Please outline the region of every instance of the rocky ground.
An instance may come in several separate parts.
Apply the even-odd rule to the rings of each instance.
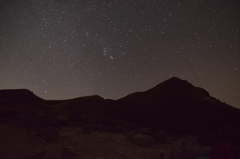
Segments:
[[[124,134],[108,132],[92,131],[87,131],[80,128],[72,127],[50,128],[43,129],[39,131],[31,130],[19,126],[15,124],[0,124],[0,159],[5,159],[58,159],[78,158],[83,159],[107,159],[111,158],[116,159],[132,159],[136,158],[141,159],[169,159],[180,158],[183,153],[182,149],[184,145],[190,144],[188,149],[188,153],[193,156],[198,155],[209,149],[206,147],[201,147],[196,144],[192,140],[188,143],[178,142],[180,138],[172,137],[166,137],[164,143],[157,142],[150,135],[125,133]]]

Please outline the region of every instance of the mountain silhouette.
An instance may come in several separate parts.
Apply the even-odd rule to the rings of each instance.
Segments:
[[[0,114],[9,114],[6,119],[10,120],[11,118],[18,119],[19,122],[24,121],[25,125],[32,125],[37,126],[36,122],[42,125],[57,125],[61,126],[62,124],[69,125],[84,125],[89,124],[112,129],[121,126],[129,129],[150,128],[155,131],[164,130],[174,134],[202,134],[213,133],[228,128],[240,129],[240,110],[218,100],[210,96],[206,90],[194,86],[190,83],[188,81],[173,77],[144,92],[137,92],[117,100],[105,99],[97,95],[66,100],[45,100],[38,97],[30,91],[25,89],[13,90],[0,90]],[[7,102],[14,103],[10,110],[6,105],[12,105]]]
[[[0,99],[3,99],[8,100],[14,103],[24,103],[39,102],[44,101],[44,100],[37,96],[32,92],[26,89],[7,89],[5,90],[0,90]]]
[[[215,98],[211,97],[207,91],[201,88],[194,86],[188,82],[175,77],[172,78],[161,83],[155,87],[144,92],[139,92],[131,94],[125,97],[118,100],[117,103],[123,106],[122,110],[127,115],[124,117],[131,121],[140,126],[150,127],[158,129],[167,129],[172,132],[179,133],[202,133],[215,130],[217,129],[221,129],[224,125],[239,126],[237,122],[240,118],[240,110],[221,102]]]
[[[132,101],[139,102],[139,100],[144,101],[142,102],[147,101],[149,102],[154,99],[155,100],[161,100],[169,98],[171,98],[175,100],[181,101],[189,99],[193,100],[196,99],[196,100],[199,99],[210,96],[209,95],[209,93],[205,90],[201,88],[193,86],[193,85],[188,82],[184,80],[182,80],[176,77],[174,77],[170,79],[163,82],[151,89],[147,91],[143,92],[139,92],[131,94],[119,100],[124,101]]]

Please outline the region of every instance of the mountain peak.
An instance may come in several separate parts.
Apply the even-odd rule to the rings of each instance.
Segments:
[[[125,97],[120,99],[121,100],[126,100],[130,99],[136,102],[136,99],[140,99],[146,101],[150,101],[157,100],[155,101],[164,100],[178,101],[191,100],[200,100],[206,97],[209,97],[209,93],[205,90],[199,87],[196,87],[187,81],[176,77],[173,77],[169,79],[146,91],[144,92],[139,92],[131,94]]]
[[[166,81],[185,81],[177,77],[172,77]]]
[[[179,85],[184,86],[182,85],[192,87],[193,85],[187,81],[179,78],[177,77],[173,77],[163,82],[156,86],[157,87],[160,85],[168,85],[166,86],[172,85],[176,85],[181,86]]]
[[[176,77],[173,77],[159,84],[155,87],[149,90],[160,94],[171,95],[173,98],[174,96],[177,98],[191,98],[200,99],[204,97],[208,97],[209,95],[209,94],[206,90],[202,89],[204,88],[196,87],[187,81]]]

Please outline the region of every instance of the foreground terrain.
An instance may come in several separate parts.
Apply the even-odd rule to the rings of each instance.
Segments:
[[[0,143],[0,159],[16,159],[33,158],[52,159],[57,158],[61,159],[68,158],[95,159],[119,158],[132,159],[136,158],[141,159],[173,159],[176,155],[180,157],[183,153],[180,149],[182,145],[177,145],[180,147],[176,147],[176,145],[180,139],[188,141],[189,147],[187,148],[191,156],[197,156],[202,154],[205,152],[210,150],[210,147],[204,146],[199,146],[194,139],[186,139],[188,137],[164,137],[164,143],[147,143],[151,141],[134,140],[134,141],[129,140],[129,133],[125,134],[120,133],[104,132],[95,131],[84,133],[82,128],[66,127],[59,128],[58,138],[54,141],[49,142],[40,137],[36,137],[35,132],[12,124],[0,125],[0,134],[1,138]],[[68,153],[64,154],[64,150],[69,148],[70,149]],[[146,143],[149,145],[142,145]]]

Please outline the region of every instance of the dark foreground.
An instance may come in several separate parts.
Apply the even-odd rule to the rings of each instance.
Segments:
[[[136,159],[134,158],[143,159],[176,159],[182,156],[196,157],[211,149],[207,146],[200,146],[196,141],[194,137],[179,137],[167,136],[167,134],[158,133],[162,138],[162,142],[151,140],[150,136],[131,133],[118,133],[94,131],[86,131],[81,128],[67,127],[60,127],[58,133],[57,139],[52,133],[54,134],[54,130],[47,135],[41,137],[37,136],[35,131],[20,127],[12,124],[0,125],[0,159],[28,159],[28,158],[51,159],[79,158],[84,159],[107,159],[111,158],[118,159]],[[46,140],[46,136],[51,136]]]

